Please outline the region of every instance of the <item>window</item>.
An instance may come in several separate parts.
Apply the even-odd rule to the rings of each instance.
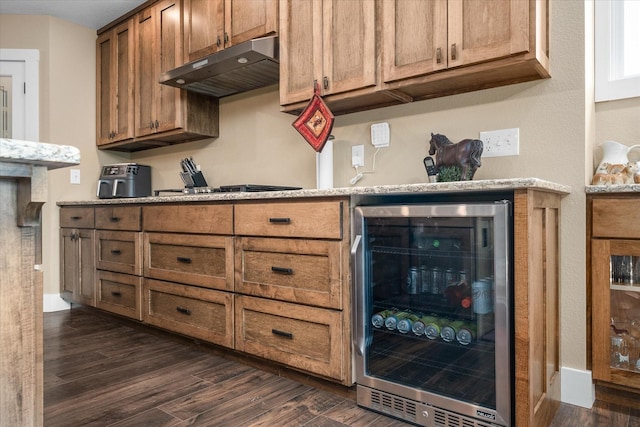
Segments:
[[[596,102],[636,97],[640,97],[640,24],[640,0],[595,0],[595,98]]]

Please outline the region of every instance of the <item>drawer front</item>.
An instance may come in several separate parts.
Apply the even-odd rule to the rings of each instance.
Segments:
[[[342,242],[334,241],[254,238],[245,237],[236,239],[236,292],[280,300],[338,309],[342,309],[342,283],[341,248]]]
[[[104,231],[100,230],[96,232],[96,265],[98,269],[136,275],[142,275],[142,233],[138,232]]]
[[[343,359],[345,352],[341,339],[343,325],[342,312],[246,296],[236,295],[235,306],[235,349],[285,364],[292,367],[344,382],[346,380]]]
[[[176,234],[144,233],[144,276],[152,278],[230,291],[234,291],[233,282],[234,261],[233,252],[233,237]]]
[[[97,299],[96,306],[101,309],[132,318],[138,320],[142,320],[142,312],[141,308],[142,294],[142,278],[135,276],[104,271],[97,271]]]
[[[150,279],[145,279],[144,288],[144,321],[159,327],[228,347],[233,348],[234,319],[233,300],[233,294],[224,292],[176,284]]]
[[[59,214],[60,227],[67,228],[94,228],[95,223],[94,216],[94,208],[88,207],[62,207]]]
[[[235,206],[235,231],[236,235],[283,237],[291,237],[341,239],[343,236],[342,232],[343,218],[342,211],[344,202],[338,201],[324,201],[320,202],[257,203],[245,204],[239,204]]]
[[[594,199],[592,207],[592,237],[619,238],[629,239],[640,238],[640,221],[637,219],[640,213],[640,198],[630,199],[621,199],[607,198],[605,199]]]
[[[186,205],[162,206],[143,206],[143,222],[145,231],[173,232],[183,233],[216,234],[233,235],[233,207],[231,204],[213,205]]]
[[[98,207],[95,209],[96,221],[96,228],[106,230],[116,230],[141,231],[141,207],[134,207],[128,206],[126,207]]]

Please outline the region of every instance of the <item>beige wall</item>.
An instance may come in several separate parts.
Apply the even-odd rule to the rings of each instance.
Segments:
[[[426,178],[421,159],[427,154],[427,138],[431,131],[442,133],[454,140],[478,136],[479,131],[520,127],[520,156],[484,159],[475,179],[537,177],[570,186],[573,193],[564,199],[561,223],[561,366],[586,369],[585,292],[585,204],[584,186],[591,178],[595,143],[605,139],[614,139],[627,144],[640,143],[639,117],[640,99],[607,103],[594,107],[590,88],[592,80],[590,69],[585,72],[585,61],[590,61],[590,32],[585,33],[585,1],[551,2],[551,79],[470,93],[338,117],[334,126],[334,186],[347,186],[353,172],[350,163],[350,145],[365,144],[366,170],[370,169],[373,149],[369,142],[369,126],[377,121],[388,121],[391,128],[391,147],[378,152],[375,173],[366,175],[357,185],[425,182]],[[0,16],[0,47],[41,48],[41,122],[41,141],[74,145],[82,150],[82,185],[69,185],[69,169],[50,172],[50,202],[45,210],[46,292],[56,293],[59,285],[57,262],[57,200],[83,200],[95,198],[95,183],[101,164],[130,160],[152,165],[153,188],[178,188],[181,184],[178,175],[180,158],[193,155],[212,186],[242,182],[298,185],[307,188],[315,188],[315,153],[291,127],[294,117],[279,112],[277,87],[271,87],[221,100],[220,111],[221,130],[219,139],[191,143],[127,155],[97,152],[95,145],[95,32],[50,18]]]

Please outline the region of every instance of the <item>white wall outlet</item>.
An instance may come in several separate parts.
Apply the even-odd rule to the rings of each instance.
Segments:
[[[363,167],[364,165],[364,145],[355,145],[357,146],[352,146],[352,166],[355,167]]]
[[[492,131],[480,132],[480,138],[483,142],[483,150],[482,157],[489,157],[510,156],[519,155],[519,128],[513,128],[509,129],[497,130]]]
[[[390,131],[389,124],[386,122],[371,124],[371,143],[377,148],[389,147],[390,141]]]
[[[79,184],[81,183],[80,174],[80,170],[78,169],[70,169],[70,183],[73,184]]]

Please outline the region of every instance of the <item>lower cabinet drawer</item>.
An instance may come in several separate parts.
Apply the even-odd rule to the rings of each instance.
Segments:
[[[151,279],[144,279],[144,309],[143,320],[147,323],[191,337],[200,339],[231,348],[233,348],[234,320],[234,308],[233,294],[225,292],[172,283]]]
[[[343,342],[343,312],[246,296],[236,295],[235,308],[235,348],[241,351],[285,364],[291,367],[338,380],[342,382],[346,382],[345,350]]]
[[[98,269],[142,276],[142,233],[138,232],[122,231],[104,231],[100,230],[96,232],[96,266]]]
[[[236,240],[236,271],[235,291],[239,293],[303,304],[338,309],[342,308],[342,295],[341,248],[342,242],[338,241],[294,239],[260,238],[241,237]]]
[[[233,244],[233,238],[226,236],[192,235],[167,233],[144,233],[144,276],[156,279],[193,285],[221,290],[233,291],[234,267]]]
[[[96,307],[111,312],[139,320],[142,320],[142,313],[141,306],[142,278],[137,276],[130,275],[97,270],[97,274]]]

